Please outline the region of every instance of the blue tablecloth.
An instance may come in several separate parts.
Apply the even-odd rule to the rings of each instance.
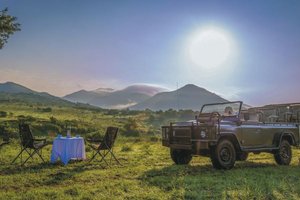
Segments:
[[[86,159],[85,148],[84,139],[81,137],[73,137],[69,138],[65,137],[59,137],[54,140],[53,143],[52,151],[51,156],[51,163],[52,163],[56,162],[59,157],[65,165],[72,159]]]

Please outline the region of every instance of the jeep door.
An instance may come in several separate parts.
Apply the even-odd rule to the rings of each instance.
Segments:
[[[240,141],[240,145],[241,144],[243,148],[251,148],[262,147],[264,142],[262,139],[262,128],[261,125],[263,124],[257,121],[244,121],[246,122],[242,122],[241,127],[242,133],[242,137]]]
[[[276,125],[272,124],[265,123],[261,125],[262,129],[262,133],[263,137],[262,138],[263,146],[266,147],[274,147],[275,143],[274,145],[274,141],[275,133],[276,135],[279,131],[280,133],[280,127],[276,127]]]

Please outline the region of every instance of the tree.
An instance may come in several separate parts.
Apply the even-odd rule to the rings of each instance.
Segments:
[[[10,35],[14,34],[14,32],[22,30],[20,28],[20,24],[16,22],[17,18],[16,17],[8,15],[8,10],[7,8],[1,11],[0,9],[0,49],[2,49],[10,36]]]

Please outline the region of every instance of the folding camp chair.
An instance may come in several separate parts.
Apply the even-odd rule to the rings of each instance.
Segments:
[[[21,165],[24,165],[31,157],[33,160],[33,157],[36,153],[38,156],[44,162],[45,162],[41,154],[42,154],[42,148],[49,144],[46,141],[46,139],[35,139],[33,136],[28,124],[19,124],[19,131],[21,142],[21,150],[19,153],[12,162],[13,163],[18,159],[16,158],[21,158]],[[30,156],[23,162],[22,161],[22,155],[24,151],[28,153],[27,154]]]
[[[1,144],[0,145],[0,149],[5,145],[9,144],[9,137],[8,133],[5,129],[4,127],[0,127],[0,135],[1,135],[3,140]]]
[[[113,146],[117,136],[118,130],[118,128],[116,127],[108,127],[105,134],[104,138],[101,140],[88,140],[91,142],[100,142],[99,145],[93,145],[89,144],[89,146],[93,148],[94,152],[92,157],[89,162],[90,162],[95,159],[95,158],[98,154],[101,158],[100,162],[104,161],[108,166],[110,166],[109,165],[106,159],[105,159],[107,155],[111,154],[110,162],[111,164],[112,157],[118,164],[122,165],[121,164],[117,158],[115,156],[113,152]]]

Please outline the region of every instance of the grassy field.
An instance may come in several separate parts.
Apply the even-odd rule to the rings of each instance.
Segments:
[[[250,155],[247,161],[237,163],[234,169],[227,171],[213,169],[209,159],[202,157],[194,157],[190,165],[184,166],[177,166],[173,164],[169,156],[168,149],[161,146],[160,142],[153,139],[134,139],[120,138],[116,144],[116,154],[123,166],[113,164],[110,168],[96,161],[91,163],[83,161],[70,163],[65,167],[61,163],[53,164],[41,164],[37,159],[31,161],[23,167],[17,164],[11,165],[11,161],[18,151],[16,144],[12,144],[1,149],[0,186],[0,199],[300,199],[300,168],[299,164],[300,150],[293,149],[294,156],[290,166],[277,166],[271,154]],[[44,152],[44,158],[50,159],[51,146],[48,146]],[[87,149],[87,156],[91,157],[91,152]]]
[[[8,113],[7,117],[1,118],[0,122],[9,119],[16,119],[21,116],[26,116],[35,127],[34,132],[47,137],[51,140],[48,134],[42,131],[44,126],[57,128],[62,132],[65,132],[64,125],[73,124],[75,132],[80,130],[83,136],[99,131],[103,132],[108,125],[120,126],[121,132],[115,145],[115,153],[121,162],[122,166],[113,164],[110,168],[98,162],[74,161],[65,166],[60,163],[55,164],[41,163],[39,159],[32,160],[22,168],[18,163],[10,164],[20,149],[17,138],[13,139],[10,144],[0,149],[0,199],[139,199],[300,199],[300,168],[299,163],[300,149],[293,149],[293,159],[290,166],[277,166],[271,154],[250,154],[248,160],[244,162],[237,162],[234,169],[226,171],[213,169],[209,158],[195,157],[189,165],[183,166],[174,165],[170,158],[168,149],[162,146],[159,137],[155,132],[155,127],[147,122],[148,113],[113,113],[101,110],[87,110],[79,108],[63,107],[52,107],[51,112],[41,112],[42,108],[20,104],[6,105],[0,103],[0,110]],[[48,145],[43,152],[44,158],[49,162],[52,145]],[[139,131],[140,135],[127,136],[131,126]],[[90,158],[92,154],[91,150],[87,147],[87,157]],[[130,119],[136,119],[137,123],[129,124]],[[51,125],[47,122],[54,118]],[[40,121],[46,121],[39,125]]]

